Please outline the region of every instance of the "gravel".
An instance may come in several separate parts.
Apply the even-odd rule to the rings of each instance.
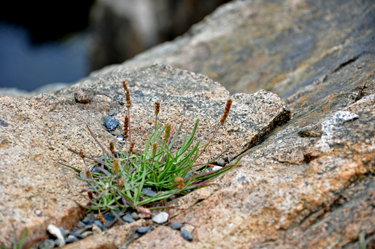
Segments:
[[[172,229],[177,230],[181,229],[181,228],[183,225],[183,223],[175,222],[173,222],[170,226]]]
[[[113,117],[106,117],[105,120],[104,124],[109,132],[110,131],[111,131],[115,129],[119,124],[119,120]]]
[[[162,212],[152,217],[152,220],[157,223],[160,224],[164,223],[168,221],[169,214],[165,212]]]
[[[193,237],[191,233],[187,230],[183,230],[181,231],[181,235],[185,240],[190,241],[194,240],[193,239]]]
[[[134,218],[132,217],[130,213],[127,213],[123,218],[124,221],[130,223],[135,222]]]

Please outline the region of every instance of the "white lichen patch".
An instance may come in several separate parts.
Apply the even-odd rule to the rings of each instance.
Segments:
[[[335,143],[336,143],[335,139],[345,129],[343,125],[345,122],[358,118],[358,115],[354,113],[347,111],[339,111],[330,117],[326,119],[322,122],[322,129],[323,133],[321,139],[317,142],[316,147],[320,149],[323,152],[327,152],[333,149],[330,147]]]

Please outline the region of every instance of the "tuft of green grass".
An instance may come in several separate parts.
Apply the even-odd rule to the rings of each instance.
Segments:
[[[183,195],[192,190],[212,185],[211,180],[238,165],[240,158],[234,163],[226,166],[216,171],[207,171],[208,167],[221,156],[224,152],[209,162],[198,163],[197,161],[214,137],[219,129],[224,123],[229,113],[232,101],[228,100],[223,116],[215,132],[207,144],[202,145],[200,140],[194,143],[194,137],[198,128],[199,120],[197,119],[194,127],[190,134],[185,134],[182,144],[178,149],[174,147],[180,134],[184,120],[176,130],[169,124],[163,126],[157,122],[160,109],[160,102],[155,102],[155,129],[149,138],[142,153],[133,151],[134,144],[131,140],[130,117],[130,93],[124,81],[124,88],[126,92],[128,113],[124,125],[124,132],[129,141],[127,151],[122,150],[111,141],[109,151],[103,146],[88,127],[89,132],[102,149],[104,153],[103,160],[87,156],[83,152],[69,149],[80,156],[86,164],[85,158],[96,162],[95,168],[101,173],[95,173],[87,168],[84,172],[72,166],[60,164],[81,173],[77,178],[88,183],[90,187],[83,189],[90,201],[87,206],[76,203],[82,208],[99,213],[111,211],[119,219],[129,207],[145,214],[148,218],[151,214],[151,209],[162,208],[171,208],[175,206],[164,206],[165,201],[171,197]],[[155,194],[145,191],[145,189],[152,190]],[[120,209],[120,214],[113,211]]]
[[[13,224],[12,223],[13,229],[13,249],[27,249],[31,247],[34,244],[40,241],[42,241],[46,239],[45,237],[39,237],[30,241],[26,242],[26,240],[28,233],[28,228],[26,228],[24,233],[19,243],[17,241],[16,230]],[[6,247],[1,244],[0,245],[0,249],[7,249]]]

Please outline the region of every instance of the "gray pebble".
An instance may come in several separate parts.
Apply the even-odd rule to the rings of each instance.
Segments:
[[[183,226],[183,223],[175,222],[174,222],[169,226],[173,229],[178,230]]]
[[[82,234],[75,232],[73,232],[72,235],[79,239],[84,239],[85,238]]]
[[[119,124],[119,120],[113,117],[106,117],[105,120],[105,126],[106,126],[108,131],[111,131],[115,129],[118,125]]]
[[[143,188],[141,192],[149,196],[155,196],[157,193],[152,190],[147,188]]]
[[[94,223],[95,224],[99,227],[102,232],[104,230],[104,226],[100,220],[95,220]]]
[[[79,229],[76,231],[74,232],[81,234],[83,234],[85,231],[93,229],[92,228],[92,223],[91,225],[87,225],[83,228]]]
[[[118,113],[117,112],[117,111],[113,109],[109,111],[109,115],[112,116]]]
[[[135,222],[135,221],[131,215],[130,213],[127,213],[123,218],[124,221],[130,223]]]
[[[139,227],[136,231],[141,234],[144,234],[148,232],[149,228],[147,227]]]
[[[194,240],[193,239],[193,236],[192,235],[189,231],[185,230],[183,230],[181,231],[181,235],[185,240],[190,241]]]
[[[76,226],[79,228],[83,228],[85,225],[86,224],[81,221],[79,221]]]
[[[69,235],[67,239],[64,241],[67,243],[71,243],[79,241],[78,240],[75,236],[71,235]]]
[[[139,215],[135,212],[134,211],[131,215],[134,220],[138,220],[139,219]]]
[[[225,161],[221,158],[217,160],[217,164],[220,166],[224,166],[225,165]]]
[[[39,245],[38,249],[39,248],[40,249],[51,249],[55,247],[55,242],[53,240],[49,239],[44,241]]]

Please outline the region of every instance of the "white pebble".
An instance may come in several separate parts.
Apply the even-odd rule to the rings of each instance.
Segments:
[[[167,222],[169,216],[168,213],[164,212],[162,212],[152,217],[152,220],[157,223],[160,224]]]
[[[212,170],[213,171],[217,171],[223,168],[219,166],[214,166]]]
[[[65,241],[60,229],[55,226],[51,224],[47,227],[48,232],[53,235],[58,239],[55,241],[58,247],[63,247],[65,245]]]

